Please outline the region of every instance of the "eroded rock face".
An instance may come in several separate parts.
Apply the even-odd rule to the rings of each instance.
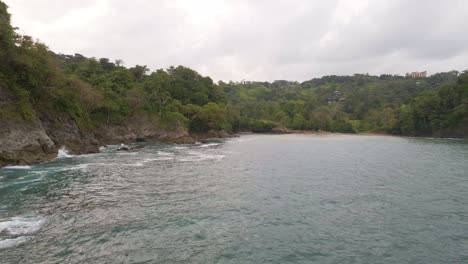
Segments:
[[[57,147],[47,134],[42,124],[36,122],[32,124],[25,124],[9,122],[4,122],[0,127],[0,166],[11,165],[20,165],[36,163],[46,161],[55,158],[57,155]]]
[[[102,124],[101,126],[92,128],[80,128],[73,119],[66,115],[55,116],[50,116],[43,114],[40,118],[32,121],[14,121],[8,122],[4,120],[0,120],[0,167],[7,165],[20,165],[37,163],[47,161],[56,157],[59,148],[65,147],[73,154],[82,154],[99,152],[100,145],[127,143],[139,141],[161,141],[177,143],[194,143],[195,141],[189,133],[182,123],[177,123],[170,127],[161,126],[158,116],[141,115],[130,118],[125,122],[120,125],[112,125]]]
[[[191,137],[186,128],[180,123],[175,124],[173,127],[162,127],[158,118],[159,117],[150,116],[143,114],[131,118],[126,122],[121,125],[107,125],[103,124],[101,128],[95,130],[95,135],[101,144],[111,144],[126,143],[140,141],[161,141],[177,143],[193,143],[194,141]]]
[[[209,131],[202,133],[194,134],[193,137],[198,141],[204,142],[205,141],[208,139],[213,138],[227,138],[232,136],[224,130],[209,130]]]
[[[194,139],[189,134],[183,123],[177,122],[170,127],[162,125],[159,115],[146,113],[136,114],[118,125],[101,124],[97,127],[81,127],[67,113],[52,113],[36,111],[37,117],[27,120],[12,117],[0,116],[0,167],[8,165],[24,165],[48,161],[57,157],[58,149],[64,147],[73,154],[97,153],[100,145],[127,143],[138,141],[162,141],[178,143],[194,143]],[[11,109],[16,99],[10,91],[0,85],[0,109]]]
[[[57,148],[64,146],[69,150],[71,154],[76,154],[95,153],[99,152],[99,141],[95,138],[93,133],[89,130],[80,129],[74,120],[69,117],[65,115],[53,118],[52,118],[45,115],[40,119],[49,137],[53,141]]]
[[[180,123],[177,128],[172,130],[166,131],[157,138],[158,140],[176,143],[182,144],[186,144],[193,143],[196,141],[191,137],[186,128],[184,128]]]
[[[99,142],[94,138],[94,134],[90,132],[83,132],[71,118],[66,117],[53,119],[44,116],[40,119],[35,119],[26,121],[0,120],[0,167],[7,165],[20,165],[37,163],[51,160],[57,157],[58,149],[64,146],[73,154],[79,154],[99,152]]]

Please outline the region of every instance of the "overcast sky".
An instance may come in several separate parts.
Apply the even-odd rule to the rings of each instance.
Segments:
[[[268,80],[283,79],[300,81],[331,74],[369,73],[379,75],[383,73],[402,74],[406,72],[427,70],[430,74],[443,71],[468,69],[468,0],[423,0],[419,1],[395,0],[375,0],[371,1],[353,0],[232,0],[228,1],[214,0],[76,0],[72,1],[54,0],[4,0],[9,6],[13,24],[20,28],[19,33],[30,35],[45,43],[55,52],[69,54],[79,53],[89,57],[122,59],[126,66],[146,65],[153,70],[174,65],[189,66],[204,75],[209,75],[215,80]]]

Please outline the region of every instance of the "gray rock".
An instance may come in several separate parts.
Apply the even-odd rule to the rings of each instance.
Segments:
[[[42,124],[35,122],[30,124],[10,122],[4,122],[0,128],[0,166],[9,165],[20,165],[36,163],[46,161],[55,158],[57,155],[57,147],[47,134]]]

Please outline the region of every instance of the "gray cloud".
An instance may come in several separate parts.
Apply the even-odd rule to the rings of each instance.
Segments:
[[[259,1],[239,0],[226,1],[214,0],[137,0],[133,1],[115,0],[84,0],[70,1],[48,0],[7,0],[14,25],[20,27],[20,33],[31,35],[46,43],[54,51],[64,53],[80,53],[87,56],[104,57],[124,60],[127,66],[145,64],[154,69],[183,64],[217,80],[270,80],[279,79],[304,80],[327,74],[382,73],[402,74],[408,71],[425,70],[432,72],[467,69],[468,54],[468,25],[465,21],[468,16],[468,4],[462,0],[438,1],[434,0],[418,1],[390,0],[375,1],[357,0],[332,0],[328,1],[296,0]]]

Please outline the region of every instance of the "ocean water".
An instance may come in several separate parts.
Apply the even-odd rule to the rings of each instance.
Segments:
[[[240,137],[200,144],[184,145],[145,143],[144,148],[129,152],[117,152],[117,146],[102,147],[102,153],[78,156],[61,153],[60,158],[44,164],[0,169],[0,263],[425,263],[468,263],[468,141],[377,136],[337,135],[245,135]]]

